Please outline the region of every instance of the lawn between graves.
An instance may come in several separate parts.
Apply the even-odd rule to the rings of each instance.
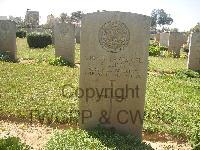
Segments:
[[[75,68],[56,66],[52,66],[47,63],[49,58],[54,58],[54,48],[51,46],[46,49],[29,50],[26,46],[25,40],[17,39],[18,51],[18,57],[23,59],[33,60],[38,63],[29,64],[0,62],[0,116],[8,117],[12,117],[36,120],[40,121],[42,123],[50,124],[54,122],[61,123],[77,124],[79,116],[78,109],[78,99],[75,93],[78,87],[79,77],[79,68]],[[182,58],[178,59],[153,57],[149,57],[149,69],[147,85],[146,100],[145,111],[144,130],[150,132],[160,132],[169,133],[180,137],[184,137],[196,144],[200,141],[200,99],[200,81],[199,74],[197,73],[185,71],[186,67],[186,59]],[[79,46],[76,46],[76,61],[79,61]],[[64,92],[62,89],[67,83],[71,88],[65,88]],[[63,92],[69,94],[70,98],[63,96]],[[43,61],[35,61],[41,56]]]
[[[36,63],[50,62],[49,61],[55,58],[55,50],[54,46],[51,45],[46,48],[41,49],[37,48],[36,49],[30,48],[29,47],[26,41],[26,38],[24,39],[17,38],[16,43],[17,41],[17,56],[23,63],[23,61],[27,62],[28,61]],[[78,64],[80,61],[80,44],[76,44],[76,52],[75,59]]]

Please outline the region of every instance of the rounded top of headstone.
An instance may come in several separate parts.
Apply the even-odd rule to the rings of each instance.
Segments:
[[[93,12],[84,14],[83,17],[84,19],[84,16],[91,15],[104,14],[121,14],[119,13],[129,15],[134,15],[146,18],[151,19],[150,16],[145,15],[141,14],[134,13],[130,12],[114,11],[103,11],[101,12]]]
[[[14,21],[8,20],[0,20],[0,29],[4,31],[5,31],[9,30],[11,26],[14,27],[16,27],[16,23]]]

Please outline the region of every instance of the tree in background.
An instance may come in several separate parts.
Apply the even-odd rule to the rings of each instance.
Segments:
[[[200,23],[196,23],[198,24],[189,31],[191,32],[200,32]]]
[[[72,23],[79,24],[81,23],[81,20],[83,16],[84,15],[82,11],[75,11],[77,12],[73,12],[72,11],[71,16],[70,18]]]
[[[25,22],[21,17],[17,17],[9,16],[9,20],[11,20],[15,22],[18,29],[19,28],[23,28],[25,26]]]
[[[165,30],[165,27],[163,26],[167,25],[171,25],[173,22],[173,20],[170,16],[170,14],[168,14],[162,9],[154,9],[151,14],[151,20],[152,18],[151,23],[151,28],[155,30],[156,32],[158,25],[161,27],[163,27],[163,30]]]
[[[60,22],[70,22],[70,17],[66,14],[68,13],[61,13],[59,19]]]
[[[67,13],[61,13],[59,19],[60,22],[69,22],[75,24],[80,24],[81,23],[82,15],[83,17],[83,12],[81,11],[75,11],[77,12],[72,12],[70,17],[69,15],[68,17]]]
[[[174,28],[164,27],[160,30],[158,30],[156,31],[163,32],[179,32],[178,28]]]
[[[178,28],[172,28],[171,27],[170,32],[179,32]]]

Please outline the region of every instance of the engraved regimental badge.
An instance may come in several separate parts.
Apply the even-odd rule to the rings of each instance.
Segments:
[[[107,52],[116,53],[117,53],[127,47],[130,39],[130,35],[128,27],[123,23],[119,21],[110,21],[108,22],[107,22],[103,25],[101,27],[98,34],[99,42],[102,48],[106,50]]]

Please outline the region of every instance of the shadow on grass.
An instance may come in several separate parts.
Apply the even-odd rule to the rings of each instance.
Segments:
[[[87,131],[80,129],[76,128],[72,128],[68,129],[63,132],[55,132],[55,133],[50,139],[45,146],[46,150],[75,150],[83,150],[81,149],[88,150],[154,150],[151,146],[144,143],[130,135],[126,136],[118,135],[120,134],[115,133],[115,131],[111,129],[104,129],[99,127],[93,130]]]
[[[97,139],[108,148],[118,150],[153,150],[153,148],[151,146],[144,142],[140,142],[142,141],[138,139],[131,135],[124,136],[124,135],[117,134],[114,129],[106,129],[99,127],[98,127],[93,130],[88,131],[88,134],[93,138]]]

